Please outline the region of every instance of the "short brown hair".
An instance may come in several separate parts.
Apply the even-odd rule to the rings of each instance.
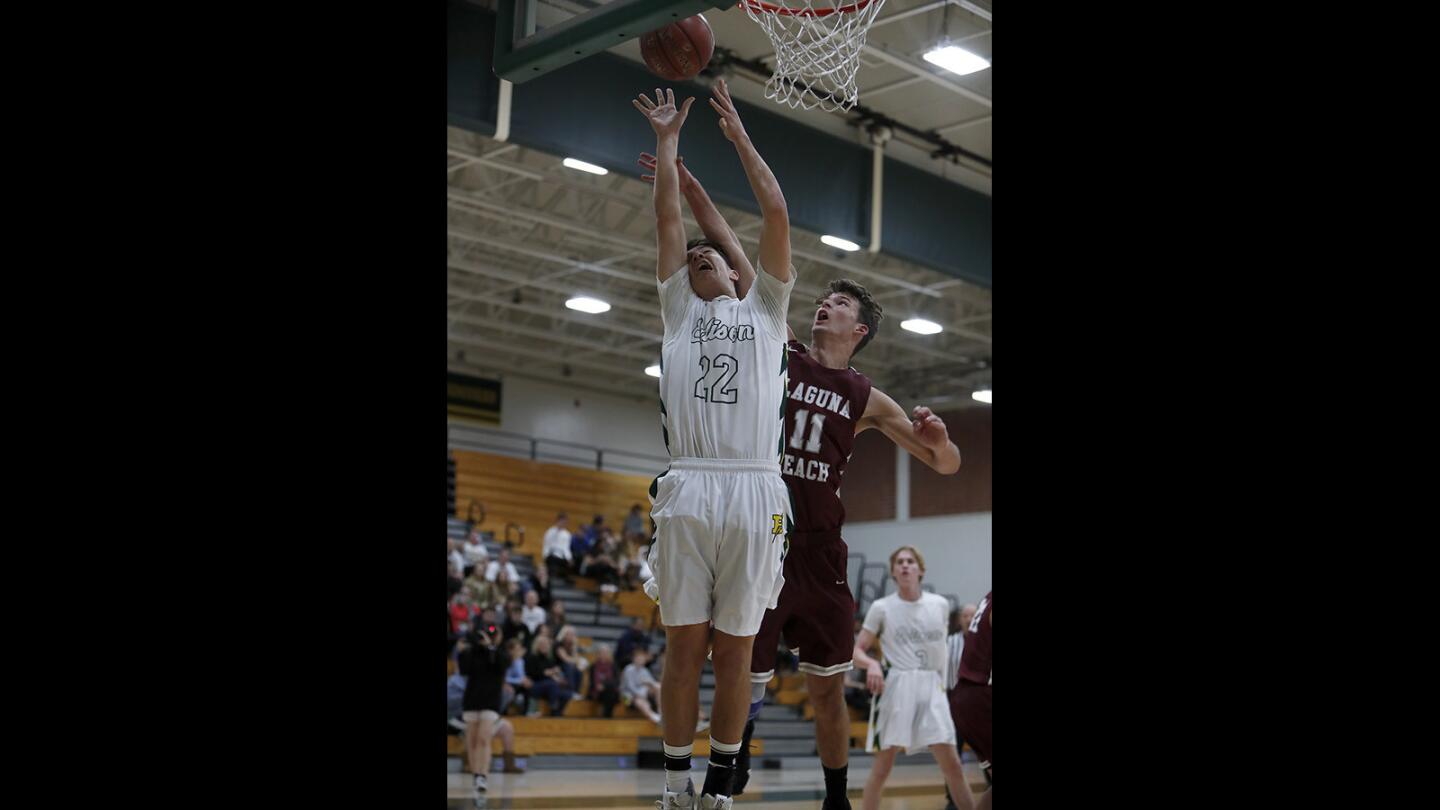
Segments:
[[[901,552],[908,551],[914,556],[919,566],[922,580],[926,567],[923,555],[913,546],[906,545],[898,548],[890,555],[889,563],[892,573],[896,559]]]
[[[689,241],[686,245],[686,253],[698,247],[707,247],[713,249],[723,257],[728,265],[733,269],[736,269],[734,263],[729,256],[726,250],[718,243],[707,238],[697,238]]]
[[[883,318],[883,307],[875,300],[864,286],[850,279],[837,279],[830,281],[820,297],[815,300],[817,305],[833,294],[842,293],[856,300],[859,310],[857,319],[868,327],[867,333],[855,348],[854,354],[858,354],[876,334],[880,322]]]

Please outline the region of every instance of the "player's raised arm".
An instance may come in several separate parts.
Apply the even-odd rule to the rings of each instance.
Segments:
[[[719,124],[726,138],[734,144],[762,213],[763,225],[760,239],[759,262],[764,271],[783,282],[790,281],[791,253],[788,210],[784,197],[777,180],[750,140],[744,128],[724,80],[720,79],[716,82],[710,104],[720,116]]]
[[[907,418],[902,408],[890,397],[878,389],[872,389],[864,414],[857,425],[856,434],[870,428],[878,428],[895,443],[941,474],[951,474],[957,471],[961,464],[960,454],[955,444],[949,440],[947,430],[942,420],[926,407],[915,407],[911,418]]]
[[[694,99],[686,99],[681,107],[676,107],[672,90],[657,89],[654,101],[644,94],[632,100],[632,105],[646,117],[657,137],[656,153],[657,161],[653,200],[657,221],[657,277],[663,282],[685,264],[685,234],[680,205],[679,182],[676,167],[679,134]]]
[[[727,258],[740,277],[736,284],[738,297],[744,299],[754,281],[756,272],[744,253],[744,248],[738,237],[710,198],[699,181],[687,168],[683,157],[679,157],[677,168],[680,190],[698,224],[706,238],[718,244],[723,248]],[[648,153],[641,153],[638,162],[641,167],[651,172],[656,170],[656,157]],[[641,174],[642,181],[654,183],[654,174]]]

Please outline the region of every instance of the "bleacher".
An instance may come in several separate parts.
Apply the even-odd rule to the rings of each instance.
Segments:
[[[510,557],[524,579],[542,562],[542,536],[561,509],[570,515],[572,531],[580,529],[599,513],[617,527],[634,503],[647,507],[650,478],[469,451],[452,450],[455,512],[475,514],[467,505],[482,503],[485,518],[479,524],[492,560],[503,544],[496,538],[517,540]],[[562,717],[550,717],[544,701],[536,701],[544,717],[508,717],[515,727],[518,755],[529,758],[529,768],[625,768],[660,759],[661,730],[633,709],[617,704],[612,718],[603,718],[597,702],[576,698],[568,704]],[[752,748],[754,768],[819,768],[812,710],[801,673],[776,676],[758,720]],[[641,591],[602,593],[597,581],[577,576],[568,587],[557,581],[552,586],[552,598],[565,604],[567,622],[575,627],[580,647],[586,651],[599,641],[614,645],[634,616],[644,618],[652,628],[659,628],[658,609]],[[852,559],[851,574],[865,604],[883,592],[884,581],[874,567]],[[866,719],[851,708],[852,760],[862,759]],[[714,673],[707,662],[701,678],[700,704],[709,717],[714,693]],[[458,735],[447,737],[451,771],[460,770],[463,747]],[[466,538],[466,523],[451,516],[448,526],[449,537],[459,540]],[[708,751],[707,731],[696,736],[695,756],[702,759]],[[930,761],[929,753],[899,757],[897,763]],[[663,631],[652,631],[652,652],[663,648]],[[589,687],[587,670],[581,689]]]

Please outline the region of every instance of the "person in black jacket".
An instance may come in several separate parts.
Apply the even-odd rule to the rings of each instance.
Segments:
[[[491,759],[491,740],[498,736],[501,741],[505,773],[522,773],[514,761],[514,730],[510,723],[500,717],[501,699],[508,659],[499,646],[498,627],[478,622],[459,644],[459,665],[467,680],[462,703],[466,745],[477,798],[483,797],[487,789],[486,779]]]

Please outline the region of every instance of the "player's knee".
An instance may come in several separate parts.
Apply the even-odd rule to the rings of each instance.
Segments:
[[[832,699],[842,693],[841,687],[843,680],[843,674],[828,676],[817,676],[813,675],[807,676],[807,690],[813,702],[818,702]]]
[[[750,648],[735,644],[717,644],[716,644],[712,654],[712,665],[717,672],[733,672],[740,669],[749,672]]]

